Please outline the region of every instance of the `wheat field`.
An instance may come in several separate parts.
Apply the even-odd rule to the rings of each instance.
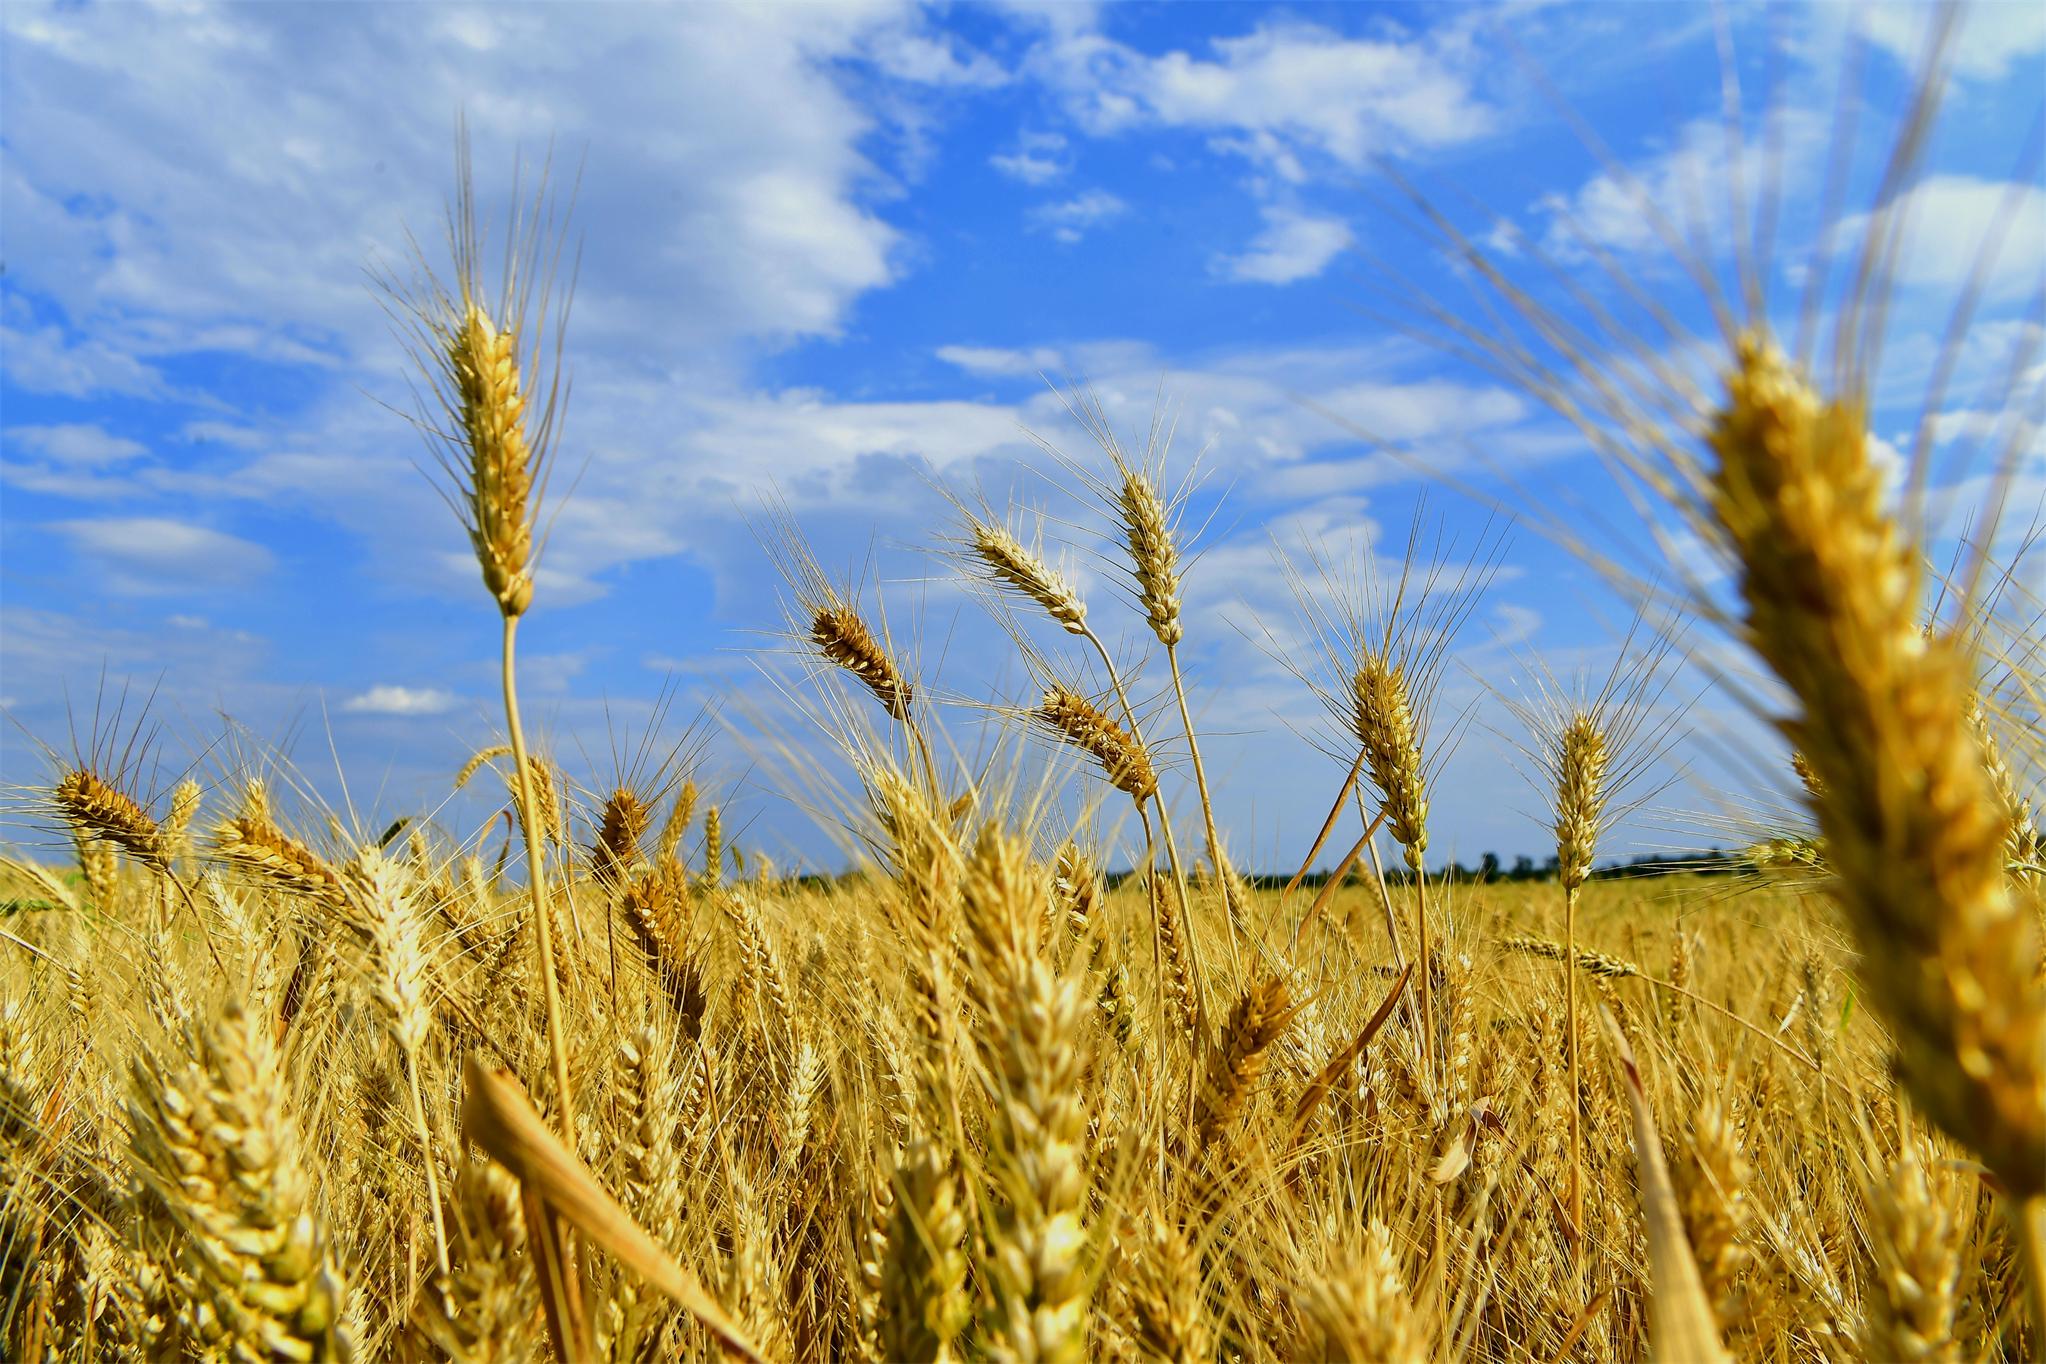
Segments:
[[[1723,558],[1729,587],[1642,585],[1643,616],[1602,679],[1537,686],[1522,741],[1552,821],[1556,861],[1536,880],[1442,873],[1428,843],[1448,647],[1486,590],[1490,563],[1387,553],[1351,578],[1310,554],[1294,575],[1315,657],[1299,666],[1355,760],[1322,829],[1289,832],[1303,876],[1246,876],[1217,819],[1180,655],[1190,557],[1180,475],[1158,430],[1127,446],[1082,389],[1071,400],[1102,458],[1069,469],[1119,555],[1124,589],[1085,595],[1031,518],[961,499],[950,554],[986,599],[1047,629],[1016,638],[1036,691],[1002,721],[1061,764],[1052,783],[960,758],[944,708],[856,584],[825,575],[784,513],[763,517],[764,551],[787,580],[788,631],[853,779],[840,811],[857,863],[842,875],[787,877],[725,829],[720,796],[678,765],[611,783],[529,743],[519,707],[516,632],[532,609],[563,414],[561,235],[543,206],[515,215],[498,271],[462,164],[445,260],[380,281],[424,398],[415,416],[503,627],[504,726],[448,784],[504,807],[501,836],[462,838],[431,820],[355,829],[256,763],[143,790],[148,729],[131,719],[93,731],[16,794],[41,843],[6,862],[0,933],[0,1332],[8,1359],[1528,1361],[2015,1361],[2040,1357],[2046,1319],[2046,870],[2030,802],[2040,767],[2038,625],[2009,562],[1934,566],[1932,533],[1892,496],[1870,453],[1864,336],[1894,240],[1873,228],[1824,357],[1777,336],[1767,309],[1728,302],[1709,392],[1652,363],[1604,385],[1577,333],[1466,335]],[[1745,646],[1788,698],[1760,712],[1785,740],[1802,808],[1725,865],[1654,878],[1600,876],[1601,836],[1634,807],[1682,709],[1660,680],[1695,628]],[[1507,314],[1547,319],[1446,225]],[[1140,640],[1161,705],[1133,701],[1130,652]]]

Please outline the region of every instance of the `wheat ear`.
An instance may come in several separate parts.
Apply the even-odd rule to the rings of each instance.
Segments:
[[[641,841],[651,824],[651,813],[633,790],[620,786],[608,797],[600,813],[596,835],[590,850],[592,868],[599,880],[608,885],[618,885],[641,859]]]
[[[1303,1305],[1320,1338],[1318,1358],[1350,1364],[1387,1364],[1428,1358],[1427,1332],[1410,1298],[1385,1224],[1374,1221],[1366,1228],[1363,1245],[1355,1253],[1331,1264],[1310,1283]]]
[[[1004,526],[969,515],[966,543],[987,577],[1035,603],[1069,634],[1085,635],[1087,607],[1077,588],[1036,549],[1026,545]]]
[[[1379,790],[1385,826],[1400,845],[1414,884],[1419,956],[1419,987],[1423,1055],[1432,1072],[1437,1048],[1434,1020],[1433,989],[1434,963],[1425,892],[1425,855],[1428,844],[1424,757],[1421,746],[1420,729],[1404,668],[1387,649],[1364,649],[1351,678],[1351,719],[1353,732],[1363,748],[1367,772]]]
[[[1971,716],[1974,694],[1968,651],[1956,636],[1926,633],[1919,618],[1923,572],[1918,551],[1884,505],[1883,474],[1871,460],[1866,415],[1856,400],[1825,401],[1764,337],[1740,337],[1723,404],[1712,425],[1710,507],[1739,563],[1744,635],[1800,703],[1781,727],[1820,780],[1815,809],[1833,875],[1832,890],[1864,948],[1860,972],[1891,1025],[1905,1086],[1931,1121],[1979,1154],[2010,1191],[2028,1247],[2042,1329],[2046,1329],[2046,1078],[2046,987],[2035,977],[2034,925],[2013,899],[2005,871],[2010,818],[1985,769]]]
[[[997,1303],[987,1339],[990,1357],[1000,1360],[1075,1364],[1084,1357],[1088,1304],[1079,1254],[1086,1238],[1082,1215],[1087,1183],[1081,1148],[1087,1125],[1081,1083],[1087,1060],[1079,1025],[1085,1005],[1076,983],[1060,976],[1042,950],[1038,904],[1042,891],[1020,842],[991,827],[983,834],[967,867],[962,901],[985,983],[990,1071],[997,1078],[998,1143],[1009,1206],[989,1242]]]
[[[920,1139],[911,1145],[896,1169],[894,1207],[880,1273],[882,1307],[878,1332],[885,1359],[954,1364],[960,1357],[956,1344],[973,1312],[966,1288],[969,1265],[962,1246],[968,1227],[960,1206],[958,1176],[947,1153],[934,1142]]]
[[[1130,732],[1115,723],[1090,699],[1062,683],[1054,682],[1047,688],[1033,718],[1054,735],[1091,756],[1098,762],[1110,784],[1141,803],[1157,792],[1157,778],[1149,754]]]
[[[1875,1260],[1875,1290],[1865,1294],[1861,1342],[1867,1358],[1923,1361],[1927,1364],[1956,1364],[1963,1356],[1954,1332],[1962,1264],[1952,1193],[1931,1177],[1928,1143],[1908,1132],[1896,1160],[1878,1177],[1871,1178],[1866,1197],[1869,1241]]]
[[[135,1061],[130,1116],[133,1158],[142,1177],[178,1229],[179,1271],[191,1290],[180,1298],[181,1327],[194,1352],[252,1359],[338,1360],[348,1358],[351,1346],[343,1332],[345,1289],[327,1250],[308,1192],[295,1130],[282,1108],[285,1085],[269,1030],[232,1003],[212,1025],[189,1028],[190,1061],[174,1065],[151,1059]]]
[[[899,720],[908,720],[915,690],[858,612],[849,605],[834,601],[815,608],[810,619],[810,638],[824,657],[863,684],[890,715]]]
[[[1249,1097],[1263,1070],[1269,1050],[1297,1013],[1284,975],[1260,974],[1243,989],[1224,1024],[1217,1046],[1210,1053],[1208,1069],[1195,1110],[1195,1133],[1203,1146],[1222,1140]]]

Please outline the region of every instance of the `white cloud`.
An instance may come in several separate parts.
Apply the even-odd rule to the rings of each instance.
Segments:
[[[348,712],[400,716],[422,716],[444,713],[457,705],[457,697],[447,690],[438,688],[411,688],[383,683],[345,701],[341,709]]]
[[[1895,262],[1895,279],[1907,285],[1952,290],[1964,285],[1973,275],[1992,236],[2000,236],[1997,253],[1983,286],[1990,297],[2012,297],[2038,288],[2046,255],[2046,190],[2034,184],[1993,182],[1960,175],[1937,175],[1921,181],[1892,204],[1891,212],[1905,215],[1905,237]],[[1871,223],[1870,215],[1858,214],[1841,223],[1841,240],[1858,245]]]
[[[1051,231],[1060,242],[1073,243],[1080,241],[1088,230],[1128,213],[1129,205],[1116,195],[1097,188],[1088,190],[1069,199],[1040,206],[1032,210],[1030,218],[1037,227]]]
[[[1217,136],[1219,146],[1276,166],[1290,178],[1300,173],[1298,157],[1309,152],[1356,170],[1379,152],[1445,147],[1481,136],[1494,125],[1494,112],[1476,96],[1461,56],[1430,41],[1395,36],[1354,40],[1310,23],[1266,23],[1245,36],[1215,40],[1206,59],[1179,50],[1152,57],[1091,30],[1052,38],[1040,63],[1049,81],[1062,90],[1075,117],[1100,135],[1148,125],[1202,130]]]
[[[51,527],[67,536],[81,552],[104,570],[114,591],[134,595],[172,594],[197,588],[253,587],[255,578],[270,567],[273,556],[260,545],[213,529],[165,517],[142,516],[68,520],[51,523]]]
[[[1217,266],[1225,276],[1240,281],[1273,284],[1287,284],[1319,275],[1354,239],[1349,226],[1339,218],[1310,216],[1297,210],[1273,206],[1263,210],[1265,225],[1242,254],[1219,261]]]
[[[63,423],[48,425],[22,425],[5,428],[5,438],[15,451],[26,450],[58,464],[89,467],[125,463],[147,454],[146,448],[136,441],[115,435],[94,424],[84,423]]]
[[[2046,52],[2046,7],[2027,0],[2000,0],[1965,7],[1959,11],[1959,27],[1947,54],[1953,72],[1964,77],[1999,81],[2015,66],[2027,67],[2037,76],[2039,55]],[[1938,6],[1916,3],[1873,3],[1856,7],[1862,30],[1869,40],[1914,72],[1923,63],[1932,21],[1941,13]]]
[[[1560,261],[1574,263],[1587,259],[1593,248],[1624,253],[1668,254],[1672,236],[1688,251],[1699,236],[1717,252],[1733,247],[1727,188],[1737,172],[1750,197],[1759,191],[1765,174],[1775,174],[1784,184],[1794,184],[1820,164],[1830,132],[1825,116],[1810,110],[1787,108],[1779,111],[1778,150],[1771,152],[1756,138],[1730,146],[1725,126],[1716,115],[1685,123],[1672,140],[1629,167],[1596,174],[1571,194],[1546,194],[1534,207],[1541,226],[1533,233],[1544,251]],[[1510,225],[1496,221],[1489,230],[1494,241],[1518,242]]]
[[[1068,144],[1066,137],[1058,133],[1025,131],[1019,135],[1015,151],[990,155],[989,164],[1002,174],[1033,186],[1041,186],[1064,176],[1072,169],[1070,159],[1064,155]]]
[[[539,6],[441,12],[248,7],[200,3],[171,9],[0,9],[0,38],[10,50],[9,149],[0,195],[8,225],[10,284],[56,304],[71,332],[45,318],[8,317],[9,379],[42,392],[143,391],[162,385],[146,357],[217,348],[294,362],[383,363],[392,351],[381,315],[360,282],[364,261],[403,262],[407,227],[433,243],[452,168],[452,110],[467,115],[484,204],[504,202],[515,148],[558,147],[557,173],[584,161],[577,218],[585,237],[576,351],[585,363],[602,351],[642,364],[703,365],[728,354],[733,340],[837,334],[854,299],[897,278],[899,236],[873,206],[887,173],[867,149],[888,101],[855,102],[840,63],[868,61],[882,78],[921,89],[986,83],[988,63],[928,34],[920,13],[898,2],[793,9],[690,6],[651,26],[642,12]]]
[[[57,325],[28,325],[0,324],[0,351],[5,353],[8,383],[29,393],[82,397],[103,393],[134,395],[158,395],[166,388],[159,370],[95,338],[69,339]]]
[[[864,47],[865,56],[881,71],[896,79],[922,85],[949,87],[987,88],[1004,84],[1008,77],[1002,66],[984,53],[967,49],[950,35],[927,35],[904,27],[876,33]]]
[[[1060,357],[1057,351],[1047,348],[1022,350],[1005,348],[948,345],[937,348],[935,353],[939,359],[971,374],[1010,377],[1054,372],[1059,368]]]

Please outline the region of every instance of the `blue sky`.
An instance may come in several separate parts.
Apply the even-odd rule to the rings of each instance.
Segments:
[[[1867,45],[1843,235],[1851,237],[1908,86],[1925,8],[1725,8],[1747,120],[1729,147],[1712,8],[1616,5],[835,5],[8,5],[0,9],[0,440],[0,690],[5,778],[36,781],[44,761],[23,731],[63,748],[100,689],[154,691],[169,780],[229,713],[247,730],[212,759],[279,748],[329,801],[337,752],[356,804],[381,816],[437,800],[466,754],[496,737],[495,617],[455,523],[416,468],[402,360],[364,271],[403,265],[407,229],[431,241],[450,187],[456,114],[471,127],[482,202],[507,207],[517,156],[579,162],[582,266],[569,342],[574,384],[562,459],[581,476],[558,515],[523,644],[529,712],[576,779],[597,785],[671,685],[671,729],[712,704],[701,773],[779,861],[825,855],[750,729],[813,741],[784,695],[776,580],[749,515],[778,487],[830,570],[864,569],[895,630],[913,636],[964,748],[984,746],[982,700],[1027,693],[1012,651],[926,546],[946,514],[932,480],[1043,508],[1067,539],[1107,631],[1137,653],[1142,623],[1114,598],[1094,511],[1057,484],[1032,432],[1083,461],[1089,453],[1040,375],[1082,378],[1133,436],[1162,391],[1178,413],[1178,467],[1201,456],[1187,662],[1233,842],[1260,866],[1296,857],[1340,776],[1315,699],[1258,641],[1294,615],[1271,546],[1403,530],[1422,496],[1460,544],[1473,544],[1489,513],[1428,470],[1512,506],[1536,498],[1625,529],[1631,516],[1579,439],[1526,397],[1384,320],[1389,285],[1465,308],[1463,283],[1424,236],[1389,172],[1410,180],[1540,289],[1540,255],[1583,271],[1611,259],[1703,324],[1696,297],[1617,176],[1560,111],[1570,109],[1671,215],[1701,225],[1711,266],[1731,280],[1729,209],[1691,189],[1774,165],[1784,208],[1765,276],[1791,302],[1812,243],[1847,42]],[[1904,447],[1956,293],[1998,213],[2015,210],[1943,407],[1943,441],[1982,419],[1969,404],[2037,334],[2046,191],[2019,153],[2040,116],[2046,9],[1987,3],[1964,26],[1890,325],[1877,434]],[[1503,567],[1444,684],[1443,723],[1473,706],[1433,802],[1438,852],[1543,852],[1537,801],[1507,769],[1512,725],[1485,688],[1516,690],[1516,658],[1602,669],[1626,610],[1532,527],[1507,525]],[[1695,813],[1714,806],[1713,755],[1760,752],[1754,724],[1709,694],[1685,724],[1700,772],[1664,802]],[[1672,818],[1643,818],[1615,853],[1711,841]],[[2046,455],[2032,435],[2017,500],[2037,504]],[[1401,446],[1403,461],[1357,439],[1331,412]]]

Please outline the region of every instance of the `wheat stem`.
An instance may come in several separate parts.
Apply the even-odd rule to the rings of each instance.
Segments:
[[[2012,1212],[2021,1249],[2021,1257],[2026,1266],[2026,1287],[2035,1324],[2042,1334],[2046,1334],[2046,1194],[2036,1194],[2019,1203],[2013,1203]]]
[[[1562,965],[1565,993],[1565,1018],[1567,1085],[1570,1096],[1569,1113],[1570,1164],[1569,1201],[1570,1221],[1579,1246],[1584,1225],[1582,1178],[1583,1161],[1576,978],[1576,928],[1579,886],[1566,882],[1564,889],[1565,911],[1565,955]]]
[[[1120,674],[1106,646],[1090,625],[1082,633],[1100,657],[1125,716],[1132,738],[1140,749],[1148,753],[1134,708]],[[1189,923],[1189,902],[1181,860],[1162,795],[1153,791],[1153,801],[1156,805],[1182,923]],[[1204,974],[1200,968],[1198,948],[1189,929],[1186,946],[1193,966],[1196,1016],[1202,1020],[1206,1019]],[[1147,822],[1147,841],[1150,836]]]
[[[1300,866],[1282,893],[1282,897],[1291,895],[1305,877],[1339,821],[1342,809],[1359,780],[1365,764],[1365,754],[1361,749],[1332,805],[1330,811]]]
[[[547,907],[542,836],[516,692],[515,647],[518,616],[506,612],[503,619],[501,680],[529,863],[529,892],[536,932],[544,994],[547,1031],[554,1080],[559,1101],[557,1123],[566,1140],[573,1140],[573,1099],[550,914]]]
[[[1426,872],[1417,866],[1413,868],[1421,988],[1420,993],[1424,1062],[1429,1068],[1431,1080],[1437,1077],[1437,1056],[1432,989],[1433,955],[1425,892]]]
[[[1223,889],[1227,911],[1224,917],[1228,931],[1232,967],[1241,964],[1236,925],[1242,911],[1239,888],[1217,833],[1208,784],[1191,715],[1178,654],[1177,643],[1166,645],[1166,653],[1182,725],[1186,735],[1203,818],[1209,861]]]
[[[400,1052],[406,1075],[413,1120],[421,1145],[421,1159],[435,1238],[437,1268],[444,1283],[450,1275],[451,1266],[438,1177],[429,1128],[424,1105],[417,1059],[409,1049],[401,1047]]]

